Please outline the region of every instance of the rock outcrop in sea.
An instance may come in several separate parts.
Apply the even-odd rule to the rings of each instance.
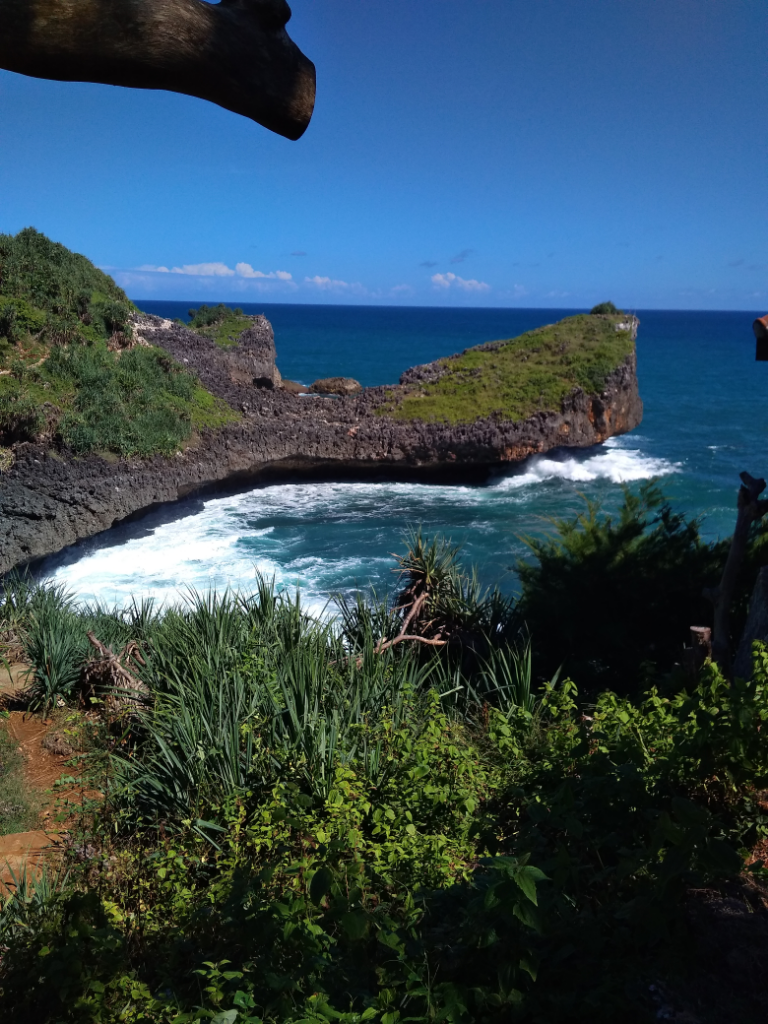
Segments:
[[[405,372],[399,385],[363,389],[360,393],[325,397],[299,395],[280,387],[271,324],[261,317],[232,348],[222,349],[211,340],[169,321],[143,315],[136,318],[135,331],[140,340],[161,347],[198,376],[205,387],[241,413],[239,421],[192,439],[172,457],[108,459],[95,454],[74,458],[41,442],[18,445],[14,467],[0,476],[0,573],[107,529],[130,516],[192,494],[226,488],[238,488],[282,478],[396,479],[456,481],[481,480],[493,469],[560,446],[587,447],[635,428],[642,418],[634,351],[607,377],[599,395],[575,387],[556,409],[541,410],[521,420],[506,420],[496,414],[457,424],[398,419],[389,413],[393,394],[401,388],[438,379],[444,370],[439,362]]]

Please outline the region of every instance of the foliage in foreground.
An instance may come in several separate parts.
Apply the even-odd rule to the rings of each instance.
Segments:
[[[753,681],[729,684],[709,665],[688,690],[625,699],[607,691],[585,706],[570,680],[534,689],[528,649],[491,642],[485,656],[470,660],[398,646],[377,650],[378,637],[396,632],[386,609],[355,606],[336,624],[313,622],[297,603],[262,583],[253,597],[191,598],[186,607],[157,615],[148,603],[118,615],[101,610],[79,612],[59,593],[6,589],[6,613],[43,679],[53,649],[33,651],[34,616],[68,614],[75,643],[87,625],[116,650],[132,638],[141,646],[148,700],[105,728],[91,768],[106,799],[85,812],[71,842],[66,881],[37,896],[25,888],[0,915],[0,1007],[39,1021],[251,1022],[402,1021],[505,1022],[651,1020],[648,983],[685,975],[696,944],[685,910],[686,892],[738,877],[746,852],[768,831],[759,791],[768,784],[768,653],[759,647]],[[762,1020],[766,1010],[742,995],[719,1019]]]
[[[652,679],[671,672],[681,656],[691,626],[712,624],[712,606],[703,596],[704,589],[718,584],[726,560],[731,539],[708,543],[700,538],[700,522],[673,511],[656,482],[643,483],[636,492],[624,487],[624,498],[615,515],[604,514],[597,502],[587,501],[585,511],[571,520],[552,520],[550,535],[524,538],[534,560],[520,560],[516,567],[522,587],[519,612],[532,634],[537,668],[547,675],[561,666],[592,693],[608,686],[621,692],[638,692]],[[737,584],[732,619],[734,651],[746,619],[747,605],[758,567],[767,561],[768,530],[756,526]]]
[[[632,353],[634,345],[630,332],[617,330],[617,324],[625,318],[615,315],[596,317],[584,314],[566,318],[555,324],[539,328],[508,341],[477,346],[457,355],[438,361],[443,373],[436,381],[399,389],[379,411],[398,418],[455,423],[472,422],[481,417],[497,415],[505,419],[523,419],[539,411],[560,410],[563,398],[578,387],[589,393],[601,393],[608,376]]]

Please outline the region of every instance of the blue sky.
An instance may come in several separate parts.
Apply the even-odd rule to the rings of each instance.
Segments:
[[[768,5],[762,0],[376,0],[293,0],[290,33],[318,68],[316,113],[304,138],[292,143],[209,103],[177,95],[34,80],[0,71],[0,231],[14,232],[30,224],[107,268],[134,298],[244,301],[579,307],[607,298],[631,308],[768,309],[768,77],[765,73]]]

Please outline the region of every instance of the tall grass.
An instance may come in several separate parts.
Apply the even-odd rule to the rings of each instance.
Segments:
[[[191,592],[185,606],[168,612],[156,625],[146,653],[146,668],[141,675],[155,698],[134,726],[131,746],[118,748],[112,758],[116,779],[140,814],[195,822],[211,804],[251,789],[269,786],[288,773],[295,775],[313,796],[327,797],[338,761],[362,758],[368,774],[378,779],[385,770],[365,730],[384,714],[399,722],[405,698],[431,687],[448,690],[446,672],[437,661],[425,664],[412,650],[375,652],[373,637],[352,643],[337,624],[314,620],[301,611],[300,603],[263,582],[252,597],[202,595]]]
[[[130,641],[138,643],[144,666],[130,665],[148,689],[151,699],[131,716],[124,742],[116,743],[111,756],[111,798],[131,820],[204,823],[212,807],[245,792],[268,787],[290,776],[313,798],[327,798],[339,765],[355,763],[376,786],[384,781],[391,766],[383,754],[385,742],[382,726],[420,730],[419,700],[434,690],[453,715],[469,716],[483,703],[530,706],[530,651],[518,656],[500,625],[511,620],[511,607],[453,569],[456,550],[417,546],[441,576],[429,614],[441,616],[450,627],[483,638],[483,658],[456,652],[403,644],[381,650],[382,639],[397,634],[403,617],[397,602],[342,601],[339,616],[330,620],[313,618],[302,609],[299,596],[277,591],[272,581],[259,577],[252,595],[201,593],[190,589],[183,604],[159,612],[151,602],[133,603],[124,609],[77,606],[64,588],[8,579],[0,593],[0,610],[18,622],[31,670],[33,702],[40,707],[79,699],[84,670],[94,653],[85,634],[91,631],[116,654]],[[419,557],[408,563],[408,573],[418,575]]]
[[[5,729],[0,726],[0,836],[21,832],[34,828],[38,820],[39,809],[26,784],[23,774],[23,758],[17,745]]]

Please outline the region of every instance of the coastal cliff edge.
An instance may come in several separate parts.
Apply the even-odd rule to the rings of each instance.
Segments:
[[[57,551],[157,505],[214,489],[241,488],[286,477],[364,478],[459,481],[481,478],[492,470],[559,447],[587,447],[634,429],[642,418],[634,348],[607,377],[598,394],[577,386],[562,398],[559,408],[542,409],[521,419],[506,419],[496,411],[465,423],[399,418],[392,402],[444,374],[449,359],[405,372],[399,386],[366,388],[359,394],[340,397],[304,397],[281,387],[278,374],[266,381],[263,368],[252,380],[242,359],[178,324],[143,315],[136,318],[136,332],[143,342],[160,347],[197,374],[203,386],[238,412],[238,421],[193,437],[174,455],[122,459],[92,453],[75,458],[47,443],[26,443],[16,446],[14,466],[0,476],[0,573]],[[467,351],[493,351],[493,345]],[[628,326],[634,339],[636,320]]]

